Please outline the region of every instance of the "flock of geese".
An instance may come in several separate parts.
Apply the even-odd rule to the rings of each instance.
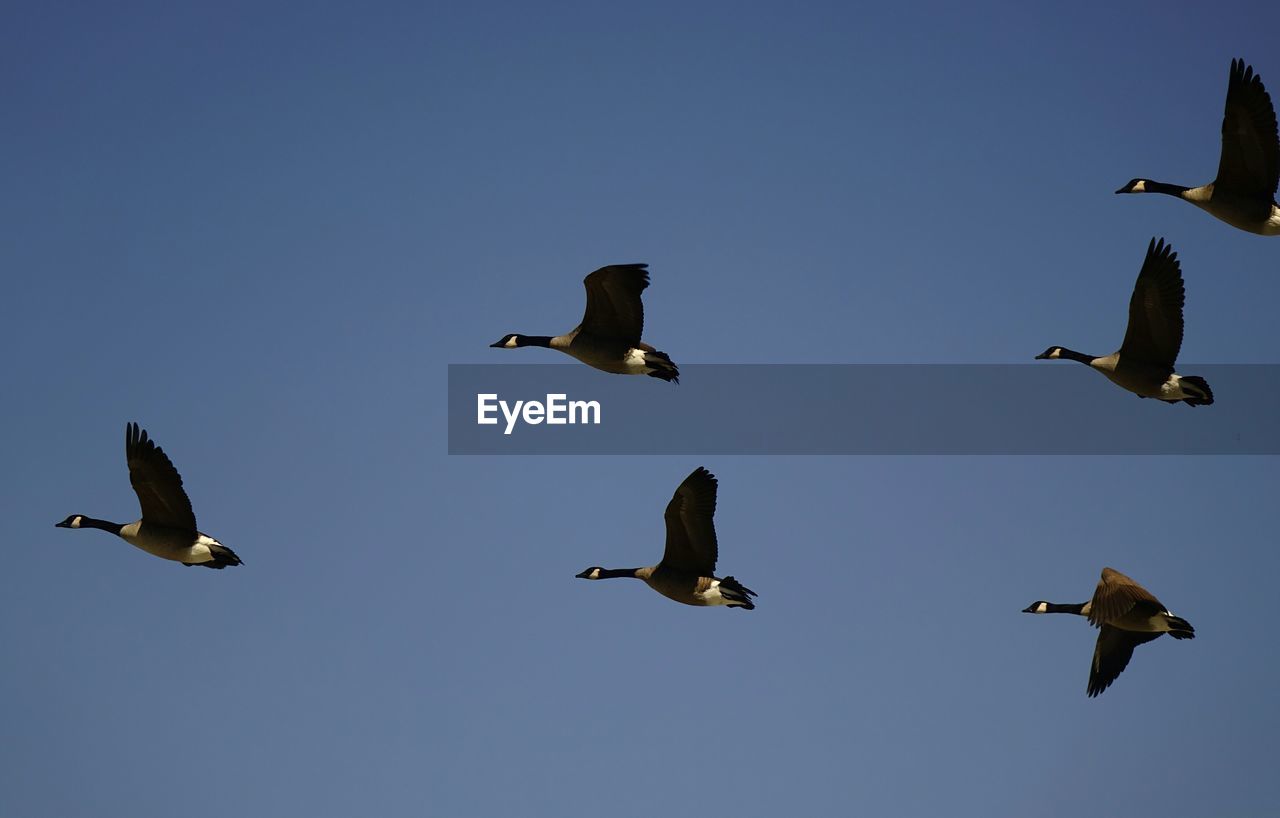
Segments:
[[[1274,109],[1259,76],[1241,60],[1232,61],[1222,132],[1222,150],[1216,179],[1195,188],[1135,178],[1116,193],[1160,193],[1181,198],[1236,228],[1261,235],[1280,235],[1280,206],[1274,201],[1280,169],[1280,146]],[[1204,378],[1174,372],[1183,336],[1184,285],[1176,252],[1162,239],[1151,240],[1131,297],[1128,326],[1119,350],[1106,356],[1092,356],[1054,345],[1035,358],[1073,360],[1087,365],[1138,397],[1197,406],[1213,404],[1213,393]],[[615,374],[645,375],[678,384],[679,369],[667,354],[644,342],[642,292],[650,285],[647,264],[623,264],[602,267],[584,278],[587,302],[583,319],[575,329],[558,336],[505,335],[491,347],[507,349],[534,346],[556,349],[596,369]],[[662,560],[648,567],[615,569],[592,566],[576,575],[582,579],[638,578],[659,594],[682,604],[753,609],[755,593],[731,576],[715,577],[718,549],[714,525],[718,480],[699,466],[677,488],[665,511],[666,539]],[[163,450],[134,422],[126,426],[125,449],[130,481],[141,505],[142,519],[123,525],[75,513],[56,525],[65,528],[94,528],[107,531],[156,557],[216,569],[244,564],[234,551],[199,530],[179,473]],[[1090,601],[1068,605],[1038,601],[1023,610],[1029,614],[1067,613],[1082,616],[1099,629],[1086,691],[1091,698],[1105,691],[1129,664],[1134,648],[1167,633],[1175,639],[1194,639],[1194,628],[1128,576],[1107,567]]]

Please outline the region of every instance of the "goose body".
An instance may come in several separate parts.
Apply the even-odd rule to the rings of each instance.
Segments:
[[[1062,604],[1036,601],[1022,611],[1035,614],[1066,613],[1083,616],[1100,631],[1096,644],[1087,685],[1087,696],[1094,697],[1105,691],[1126,668],[1137,646],[1153,640],[1166,633],[1179,640],[1194,638],[1194,628],[1184,619],[1173,614],[1151,594],[1130,578],[1108,566],[1103,571],[1092,599],[1084,603]]]
[[[1280,177],[1280,139],[1277,135],[1277,121],[1273,105],[1260,77],[1241,59],[1232,60],[1222,128],[1222,146],[1218,174],[1214,182],[1198,187],[1189,187],[1141,178],[1133,179],[1115,193],[1160,193],[1177,197],[1198,207],[1218,219],[1244,231],[1266,236],[1280,235],[1280,207],[1274,199]]]
[[[71,515],[55,526],[74,529],[94,528],[114,534],[147,553],[164,559],[216,569],[243,564],[235,553],[212,537],[197,530],[194,513],[178,472],[164,452],[133,422],[126,426],[126,454],[131,484],[138,497],[143,517],[131,523],[121,524],[77,514]]]
[[[530,336],[509,333],[490,347],[507,349],[534,346],[556,349],[594,368],[615,374],[646,375],[678,383],[679,369],[666,354],[641,341],[644,320],[641,293],[650,285],[646,264],[623,264],[603,267],[589,274],[584,280],[588,303],[581,323],[568,333],[556,336]]]
[[[1117,385],[1143,398],[1153,398],[1170,403],[1183,402],[1193,406],[1213,404],[1212,391],[1206,381],[1199,376],[1178,374],[1173,371],[1183,336],[1184,285],[1176,252],[1169,245],[1152,238],[1130,300],[1128,325],[1120,350],[1105,356],[1094,356],[1053,345],[1035,359],[1066,359],[1084,363],[1102,374]]]
[[[653,590],[674,601],[693,606],[724,606],[754,609],[752,598],[757,595],[730,576],[721,578],[714,576],[719,551],[713,521],[716,503],[718,480],[703,467],[699,467],[680,484],[665,511],[666,541],[664,556],[658,564],[641,568],[607,569],[597,566],[589,567],[575,576],[585,579],[637,578],[643,581]]]

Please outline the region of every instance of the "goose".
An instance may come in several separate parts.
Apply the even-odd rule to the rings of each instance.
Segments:
[[[198,565],[214,569],[241,565],[242,561],[231,549],[198,530],[190,501],[184,490],[181,477],[168,457],[137,424],[132,422],[126,425],[125,449],[131,484],[141,505],[142,519],[126,524],[115,523],[78,514],[71,515],[54,526],[73,529],[94,528],[115,534],[140,549],[160,558],[180,562],[187,566]]]
[[[1040,600],[1022,610],[1031,614],[1068,613],[1086,617],[1090,624],[1100,628],[1088,680],[1087,695],[1094,698],[1107,689],[1128,665],[1135,647],[1153,640],[1166,633],[1176,639],[1194,639],[1194,628],[1184,619],[1174,615],[1152,595],[1132,579],[1109,567],[1105,567],[1092,599],[1088,602],[1073,604],[1057,604]]]
[[[1174,374],[1174,366],[1183,338],[1184,287],[1176,252],[1162,240],[1152,238],[1130,301],[1128,326],[1120,350],[1106,356],[1092,356],[1054,345],[1038,355],[1036,359],[1069,359],[1089,365],[1119,386],[1144,398],[1155,398],[1168,403],[1184,402],[1191,406],[1210,405],[1215,400],[1207,381],[1198,376]]]
[[[1200,208],[1216,218],[1244,231],[1266,236],[1280,235],[1280,207],[1274,199],[1280,174],[1280,148],[1275,111],[1259,75],[1241,59],[1233,59],[1231,66],[1222,130],[1222,147],[1217,178],[1209,184],[1193,188],[1138,178],[1133,179],[1115,193],[1160,193],[1178,197]]]
[[[641,292],[649,286],[648,264],[617,264],[600,268],[583,278],[588,302],[581,323],[568,333],[552,337],[509,334],[489,346],[508,349],[531,346],[547,347],[561,351],[594,368],[615,374],[646,375],[678,383],[679,371],[668,355],[641,341],[644,319]]]
[[[716,504],[718,481],[706,468],[698,467],[679,485],[665,511],[666,541],[663,558],[655,565],[640,568],[612,569],[592,566],[577,574],[577,578],[596,580],[626,577],[641,579],[652,589],[674,601],[693,606],[711,606],[724,605],[752,610],[755,606],[751,598],[757,595],[730,576],[719,578],[714,576],[718,550],[713,521]]]

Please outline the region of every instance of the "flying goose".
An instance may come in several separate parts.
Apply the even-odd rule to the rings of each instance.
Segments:
[[[95,528],[115,534],[131,544],[155,556],[174,561],[216,569],[241,565],[242,561],[233,551],[207,535],[198,531],[191,504],[183,488],[181,477],[167,456],[135,422],[126,425],[126,454],[131,483],[141,505],[142,519],[131,523],[120,524],[76,514],[55,525],[66,528]]]
[[[724,605],[752,610],[755,606],[750,598],[757,595],[730,576],[719,578],[714,577],[718,551],[714,522],[718,480],[703,467],[699,467],[680,484],[665,511],[666,543],[663,558],[658,564],[642,568],[608,569],[593,565],[575,576],[592,580],[626,577],[641,579],[657,592],[677,602],[695,606]]]
[[[1207,382],[1199,376],[1175,374],[1173,370],[1183,337],[1184,286],[1176,253],[1171,246],[1152,238],[1130,301],[1128,326],[1120,350],[1107,356],[1095,357],[1057,346],[1050,347],[1035,359],[1070,359],[1089,365],[1123,388],[1143,398],[1151,397],[1170,403],[1182,401],[1192,406],[1213,404],[1213,394]]]
[[[1217,177],[1212,183],[1193,188],[1138,178],[1133,179],[1115,193],[1161,193],[1178,197],[1204,210],[1213,216],[1239,229],[1261,235],[1280,235],[1280,207],[1274,199],[1280,174],[1280,140],[1277,135],[1277,120],[1270,98],[1259,76],[1239,58],[1232,61],[1222,129],[1222,147]]]
[[[579,325],[568,333],[552,337],[509,334],[490,346],[509,349],[530,346],[548,347],[561,351],[597,369],[616,374],[647,375],[678,383],[679,369],[666,354],[641,341],[644,319],[641,292],[650,285],[647,264],[619,264],[599,268],[584,278],[587,300],[584,316]]]
[[[1166,633],[1179,640],[1194,638],[1194,629],[1186,620],[1172,614],[1152,595],[1130,578],[1107,566],[1102,571],[1101,577],[1091,601],[1077,604],[1060,604],[1036,601],[1022,611],[1035,614],[1056,613],[1069,613],[1083,616],[1100,631],[1096,644],[1087,687],[1087,696],[1094,697],[1105,691],[1124,670],[1129,662],[1135,647],[1153,640]]]

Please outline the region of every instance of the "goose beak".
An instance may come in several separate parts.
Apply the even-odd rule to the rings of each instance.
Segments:
[[[585,578],[583,579],[589,578],[590,572],[591,574],[591,569],[587,569],[574,576],[577,578]]]
[[[491,348],[499,348],[503,347],[503,343],[500,339],[500,341],[493,343],[488,346]]]
[[[1036,605],[1034,602],[1033,604],[1022,610],[1022,612],[1027,613],[1034,613]]]
[[[1046,353],[1041,353],[1036,355],[1034,359],[1038,360],[1045,359],[1049,359],[1049,355],[1046,351]]]
[[[55,527],[70,527],[67,521],[64,520],[55,524]]]

